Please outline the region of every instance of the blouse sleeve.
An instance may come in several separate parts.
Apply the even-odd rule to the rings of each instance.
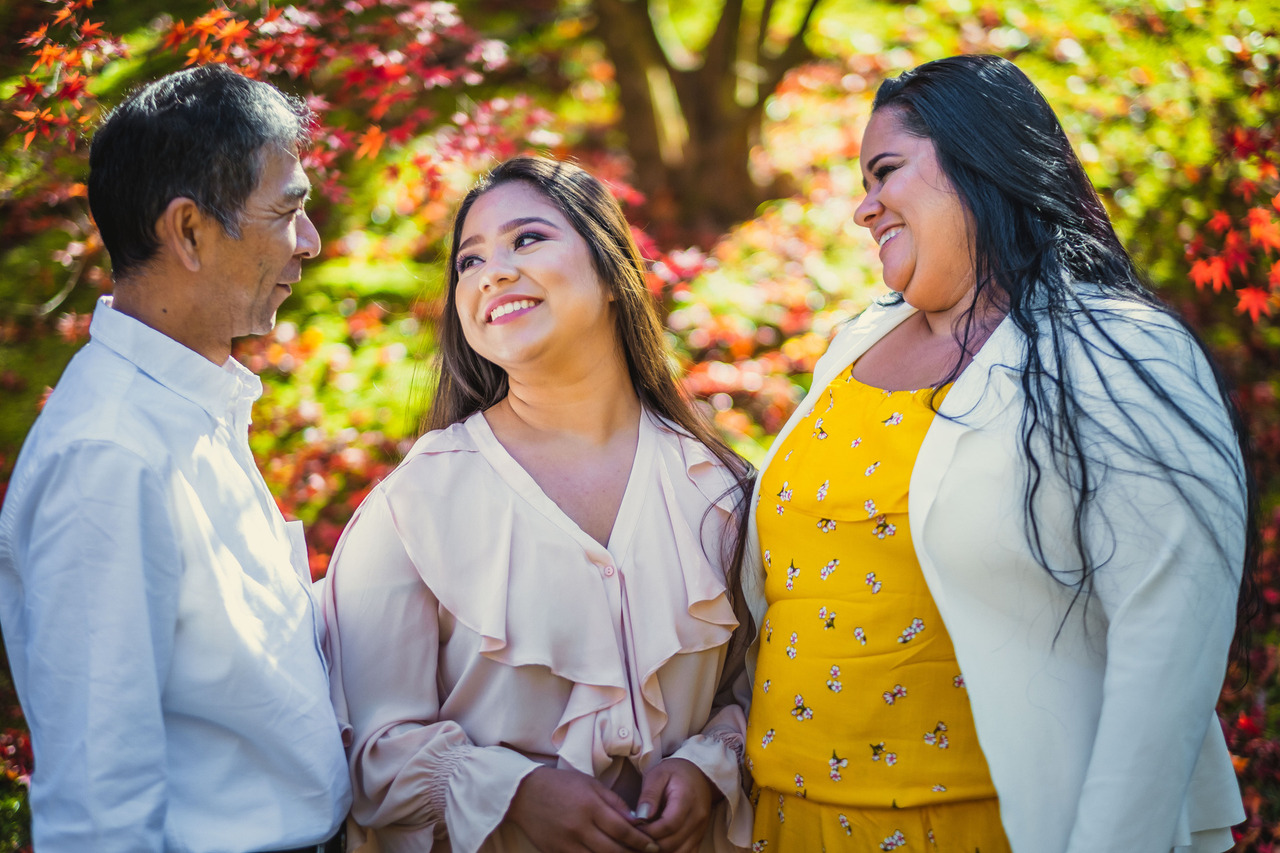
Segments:
[[[1106,660],[1100,717],[1068,848],[1071,853],[1108,849],[1167,853],[1186,829],[1183,805],[1209,725],[1217,725],[1213,710],[1222,684],[1233,628],[1244,541],[1243,469],[1234,449],[1235,438],[1206,361],[1185,333],[1152,324],[1126,342],[1161,389],[1155,393],[1130,379],[1110,384],[1116,395],[1099,395],[1090,408],[1111,438],[1102,438],[1089,455],[1106,463],[1096,494],[1097,561],[1094,594],[1106,618]],[[1157,397],[1166,393],[1202,431],[1180,421]],[[1140,460],[1130,448],[1145,447],[1161,464]]]
[[[375,490],[353,518],[336,551],[325,596],[332,695],[347,749],[354,794],[352,817],[363,826],[414,834],[419,849],[431,850],[433,839],[447,836],[456,853],[474,852],[501,823],[522,779],[539,765],[511,749],[475,746],[457,722],[439,719],[442,700],[438,688],[439,624],[437,599],[426,586],[404,548],[381,490]]]
[[[696,765],[724,797],[724,823],[729,841],[740,847],[750,847],[753,811],[750,807],[743,764],[745,752],[746,714],[750,696],[750,681],[745,671],[740,669],[739,676],[729,690],[722,691],[710,718],[702,730],[685,741],[670,757],[685,759]]]

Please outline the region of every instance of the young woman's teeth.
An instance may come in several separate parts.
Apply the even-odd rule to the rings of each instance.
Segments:
[[[504,303],[493,310],[490,316],[490,323],[506,315],[522,309],[534,307],[536,303],[530,300],[518,300],[512,302]]]

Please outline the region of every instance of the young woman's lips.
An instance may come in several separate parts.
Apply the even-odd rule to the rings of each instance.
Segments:
[[[489,310],[488,319],[489,324],[500,324],[512,321],[536,307],[540,303],[536,300],[525,298],[519,298],[503,302]]]

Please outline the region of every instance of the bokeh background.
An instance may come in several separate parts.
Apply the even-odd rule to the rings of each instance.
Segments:
[[[254,413],[251,445],[283,512],[306,522],[313,576],[321,577],[344,524],[372,484],[387,473],[414,438],[432,380],[432,322],[442,308],[443,250],[453,204],[483,169],[518,152],[571,157],[611,183],[651,264],[648,279],[688,386],[735,447],[754,462],[806,388],[812,365],[835,329],[883,291],[873,243],[851,217],[863,191],[856,158],[877,82],[923,61],[962,52],[998,53],[1020,64],[1053,103],[1126,242],[1159,294],[1203,333],[1230,377],[1252,432],[1263,498],[1262,613],[1223,693],[1220,710],[1250,816],[1237,830],[1237,850],[1270,853],[1280,832],[1280,710],[1274,703],[1280,642],[1280,118],[1280,2],[1276,0],[916,0],[461,0],[455,3],[402,0],[167,0],[9,0],[0,11],[0,365],[0,499],[24,436],[71,354],[84,343],[94,302],[111,288],[108,261],[92,227],[84,190],[87,142],[99,116],[135,85],[188,64],[221,61],[310,100],[320,123],[306,163],[316,187],[311,211],[325,242],[270,335],[239,342],[236,356],[263,376],[267,390]],[[29,848],[26,788],[32,760],[24,722],[0,657],[0,852]]]

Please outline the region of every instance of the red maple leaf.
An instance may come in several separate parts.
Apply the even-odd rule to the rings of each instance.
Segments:
[[[1247,273],[1248,266],[1253,257],[1247,247],[1244,238],[1239,231],[1233,230],[1228,232],[1225,238],[1222,258],[1226,267],[1238,269],[1242,274]]]
[[[1280,172],[1275,164],[1269,161],[1265,161],[1258,165],[1259,178],[1264,180],[1269,179],[1274,179],[1280,176]]]
[[[48,24],[41,26],[18,42],[26,47],[33,48],[42,42],[46,37]]]
[[[1271,315],[1270,296],[1269,292],[1257,287],[1245,287],[1238,290],[1238,303],[1236,309],[1237,313],[1248,313],[1254,323],[1258,322],[1259,316],[1264,313],[1269,316]]]
[[[1257,183],[1248,179],[1241,179],[1236,183],[1235,190],[1246,202],[1251,202],[1257,190]]]
[[[1206,284],[1211,284],[1215,293],[1220,291],[1225,287],[1229,287],[1230,278],[1226,263],[1221,256],[1213,256],[1213,257],[1197,260],[1192,266],[1190,275],[1197,288],[1202,290]]]
[[[172,50],[176,48],[188,39],[188,29],[184,21],[178,20],[171,27],[165,35],[162,45],[163,50]]]
[[[32,72],[45,65],[48,65],[50,69],[54,68],[58,61],[62,59],[67,52],[62,46],[53,44],[44,44],[38,53],[36,61],[30,70]]]
[[[1232,223],[1231,217],[1224,211],[1216,210],[1208,223],[1208,227],[1216,233],[1221,234],[1230,228]]]
[[[234,44],[246,42],[250,34],[248,21],[238,20],[234,21],[228,21],[220,26],[216,32],[215,37],[223,43],[224,49],[230,47]]]
[[[383,144],[386,137],[380,127],[373,125],[360,136],[359,145],[355,155],[356,159],[376,156]]]
[[[86,93],[88,80],[76,70],[66,76],[61,87],[58,92],[58,97],[69,102],[78,108],[80,107],[80,98]]]
[[[53,21],[54,25],[60,24],[68,20],[73,18],[73,9],[64,7],[55,14]]]
[[[80,28],[80,35],[81,39],[86,41],[94,39],[100,36],[104,27],[104,22],[96,22],[86,21]]]
[[[1272,199],[1272,206],[1280,213],[1280,192]]]
[[[1269,284],[1273,290],[1280,290],[1280,260],[1276,260],[1272,265],[1269,272]]]
[[[43,88],[40,83],[24,75],[20,83],[14,93],[15,97],[21,97],[25,103],[29,103],[42,94]]]
[[[1273,250],[1280,251],[1280,223],[1269,219],[1264,223],[1250,226],[1250,237],[1256,247],[1265,250]]]

